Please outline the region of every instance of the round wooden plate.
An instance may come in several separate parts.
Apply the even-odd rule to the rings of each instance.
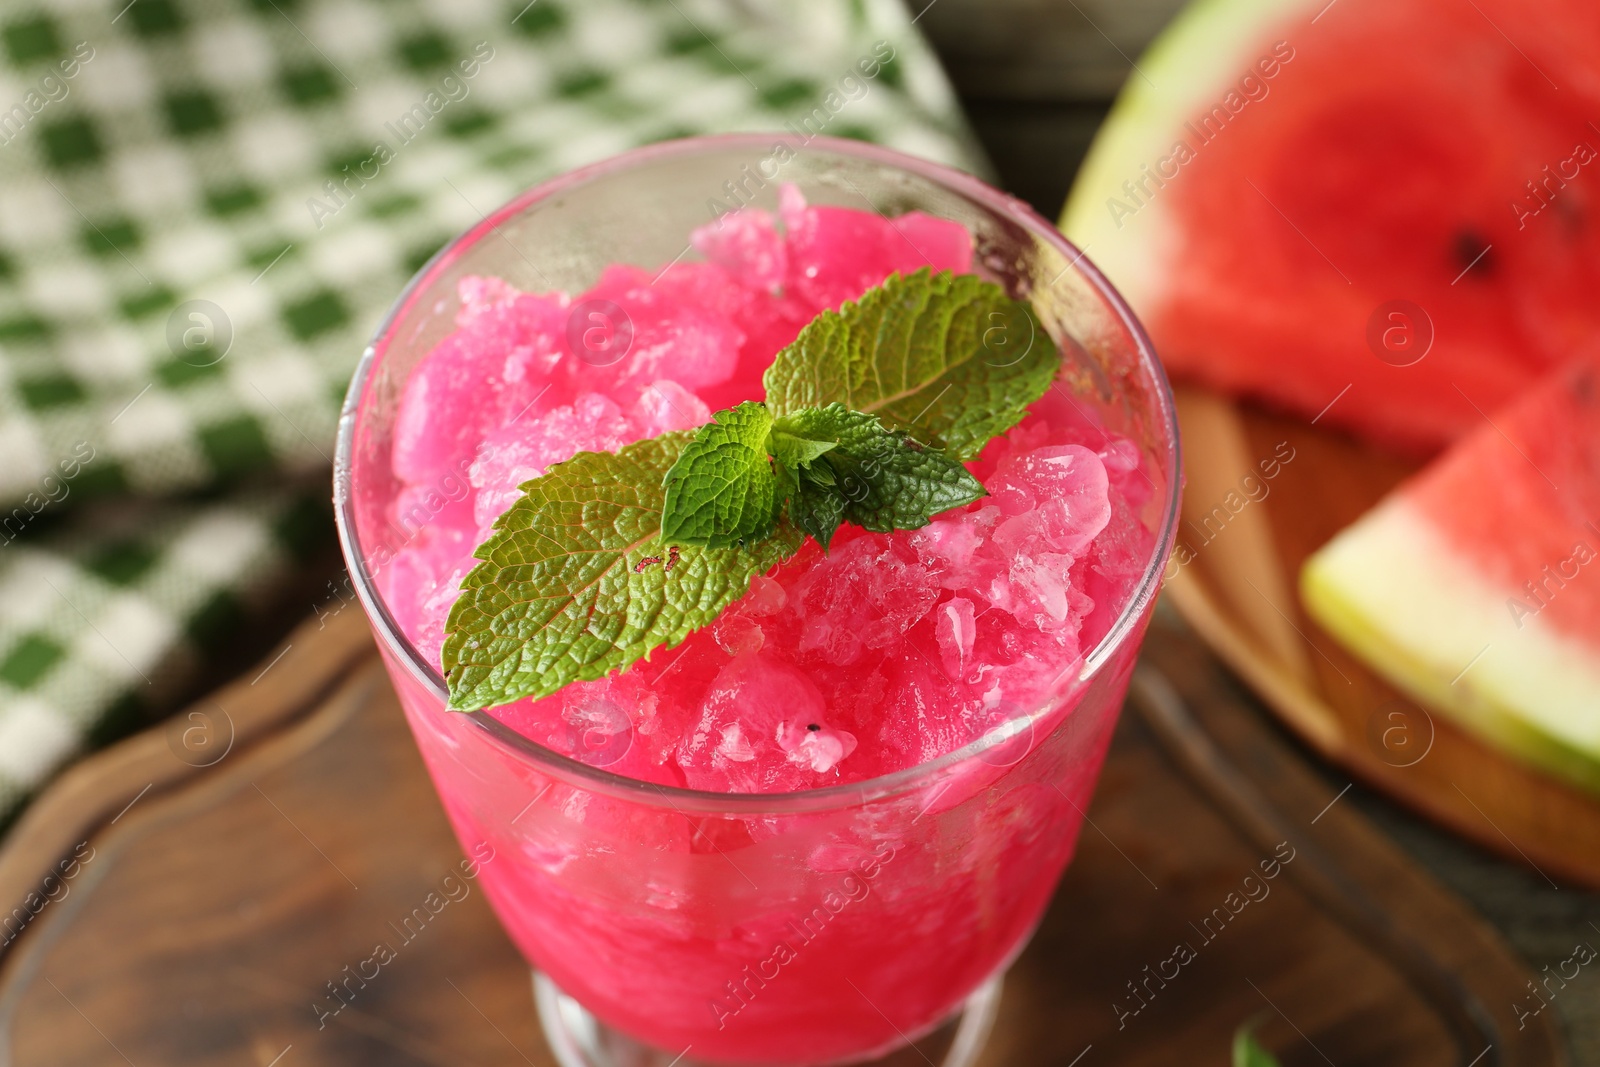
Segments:
[[[1355,777],[1480,845],[1535,868],[1545,879],[1600,887],[1600,799],[1568,787],[1489,748],[1439,714],[1414,704],[1362,664],[1309,618],[1300,604],[1296,581],[1304,559],[1374,504],[1417,466],[1340,434],[1191,388],[1177,394],[1187,480],[1178,553],[1168,572],[1167,592],[1182,615],[1305,743]]]

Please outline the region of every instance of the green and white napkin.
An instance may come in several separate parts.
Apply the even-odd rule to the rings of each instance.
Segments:
[[[170,707],[202,664],[283,589],[306,552],[331,542],[328,473],[339,402],[363,345],[408,277],[446,240],[536,181],[642,143],[697,133],[786,127],[871,140],[969,168],[980,164],[942,73],[897,0],[55,0],[46,6],[25,0],[0,11],[0,822],[72,755]]]

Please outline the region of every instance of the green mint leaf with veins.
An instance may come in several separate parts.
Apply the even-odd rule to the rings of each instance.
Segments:
[[[783,500],[766,450],[774,421],[764,404],[747,402],[713,415],[714,421],[700,428],[664,478],[665,510],[660,528],[664,542],[722,548],[763,540],[773,533]]]
[[[662,480],[690,443],[691,434],[674,433],[628,446],[616,454],[582,453],[523,486],[523,494],[496,523],[494,533],[474,554],[482,561],[468,574],[449,617],[442,659],[452,710],[471,710],[554,693],[572,681],[597,679],[633,664],[658,646],[676,646],[692,631],[708,624],[748,590],[750,580],[799,550],[803,536],[788,523],[778,524],[771,537],[739,549],[684,545],[671,554],[659,536],[666,503]]]
[[[800,471],[789,502],[790,517],[795,526],[815,539],[826,551],[830,546],[832,537],[843,521],[847,502],[837,486],[831,469],[824,464],[817,464],[810,468]]]
[[[841,402],[818,409],[802,409],[778,420],[773,431],[808,440],[833,442],[833,446],[798,474],[801,486],[825,480],[828,489],[842,501],[842,519],[874,532],[922,528],[938,513],[967,504],[985,495],[984,488],[961,463],[943,451],[923,446],[906,434],[885,428],[877,416],[848,409]],[[804,530],[807,524],[797,514],[795,522]]]
[[[768,445],[769,450],[777,464],[792,470],[808,466],[818,458],[835,447],[836,441],[826,439],[808,438],[791,420],[781,424],[775,424]]]
[[[1027,305],[1011,299],[999,286],[973,276],[924,269],[906,277],[895,275],[857,301],[818,315],[777,357],[764,376],[768,407],[779,417],[837,402],[854,411],[878,415],[886,426],[939,446],[954,460],[973,460],[990,439],[1009,430],[1050,386],[1060,366],[1060,352]]]
[[[808,432],[792,418],[774,426],[768,445],[780,483],[780,490],[788,501],[790,518],[798,528],[818,541],[826,551],[833,535],[843,520],[845,500],[837,490],[831,467],[818,459],[838,446],[836,440],[807,436]]]

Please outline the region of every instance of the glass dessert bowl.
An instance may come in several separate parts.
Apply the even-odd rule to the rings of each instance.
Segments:
[[[733,135],[653,145],[547,182],[502,208],[443,250],[409,285],[361,363],[344,407],[335,470],[335,501],[346,560],[424,759],[463,849],[483,861],[479,877],[502,924],[539,973],[540,1013],[563,1063],[833,1064],[870,1060],[926,1035],[972,1004],[951,1059],[970,1058],[991,1015],[999,976],[1024,945],[1070,859],[1172,544],[1179,492],[1176,423],[1164,374],[1133,315],[1084,257],[1027,207],[966,175],[867,144],[818,138],[797,151],[769,135]],[[525,483],[579,451],[612,452],[635,440],[706,424],[715,410],[762,397],[761,372],[812,317],[921,267],[982,276],[1031,308],[1028,338],[997,326],[974,333],[989,366],[1002,368],[1053,341],[1061,370],[1024,419],[966,464],[990,494],[913,530],[874,533],[842,526],[826,551],[810,540],[683,643],[547,696],[466,713],[451,711],[440,659],[449,607],[477,546]],[[679,549],[664,544],[632,567],[670,569]]]

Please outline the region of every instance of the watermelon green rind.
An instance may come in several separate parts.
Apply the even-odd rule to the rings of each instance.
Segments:
[[[1600,792],[1600,676],[1592,651],[1534,616],[1516,624],[1504,591],[1490,588],[1402,498],[1380,506],[1315,554],[1301,572],[1301,598],[1314,620],[1407,695],[1507,753],[1584,789]]]
[[[1311,0],[1199,0],[1188,5],[1138,60],[1095,139],[1073,185],[1060,222],[1061,230],[1101,269],[1138,312],[1157,306],[1167,265],[1179,251],[1165,215],[1164,197],[1159,194],[1118,226],[1107,209],[1108,198],[1124,196],[1122,182],[1140,177],[1140,167],[1169,154],[1185,123],[1227,91],[1275,39],[1272,32],[1312,8]]]

